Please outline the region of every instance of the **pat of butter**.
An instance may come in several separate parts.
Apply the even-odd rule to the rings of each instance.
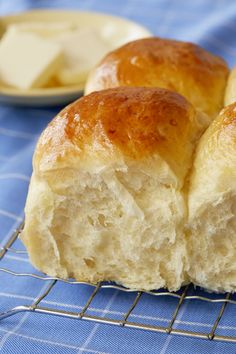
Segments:
[[[65,65],[63,69],[58,73],[57,78],[61,84],[67,85],[69,84],[84,83],[91,68],[97,64],[102,58],[111,48],[94,29],[88,28],[79,29],[69,33],[53,38],[53,41],[59,43],[63,50],[65,61]]]
[[[19,23],[12,24],[7,27],[8,32],[9,31],[16,32],[27,32],[31,33],[36,34],[42,37],[47,38],[53,37],[53,36],[62,34],[66,32],[72,31],[75,27],[75,25],[70,23],[64,22],[46,23],[48,22],[21,22]]]
[[[58,72],[63,65],[63,54],[60,46],[55,43],[52,43],[47,40],[41,38],[34,34],[21,32],[7,31],[0,41],[0,80],[6,84],[12,86],[22,89],[29,89],[44,86],[56,72]]]

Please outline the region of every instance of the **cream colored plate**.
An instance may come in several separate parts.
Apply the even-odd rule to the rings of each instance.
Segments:
[[[9,16],[1,17],[0,22],[0,35],[2,35],[9,24],[24,22],[43,22],[47,23],[54,22],[68,22],[82,28],[91,26],[101,31],[111,43],[114,48],[135,39],[147,37],[152,35],[150,31],[138,24],[125,19],[108,15],[98,13],[74,11],[54,10],[36,10]],[[0,102],[5,103],[25,105],[31,106],[64,104],[74,100],[80,96],[83,92],[84,84],[78,85],[45,88],[26,90],[26,91],[1,85],[0,83]]]

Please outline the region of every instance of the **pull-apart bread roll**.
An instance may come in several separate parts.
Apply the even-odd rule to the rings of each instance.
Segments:
[[[235,102],[236,102],[236,67],[234,67],[231,71],[229,76],[228,79],[225,92],[225,106],[226,106]]]
[[[225,108],[207,130],[202,137],[198,146],[191,182],[189,196],[189,259],[191,264],[190,273],[191,280],[195,283],[203,287],[216,291],[236,291],[236,103]]]
[[[78,280],[94,282],[105,280],[112,280],[131,288],[148,290],[163,287],[173,290],[178,289],[185,280],[186,252],[186,245],[183,233],[183,227],[186,220],[186,196],[184,192],[184,184],[191,165],[193,152],[196,142],[204,128],[204,115],[200,114],[180,95],[165,89],[145,88],[130,88],[126,87],[106,90],[93,93],[80,99],[67,107],[52,121],[40,137],[34,156],[32,177],[25,211],[26,215],[25,225],[22,237],[34,265],[47,274],[64,278],[72,277]]]
[[[178,92],[188,99],[195,107],[209,115],[212,119],[216,117],[220,110],[223,106],[224,94],[228,72],[228,67],[224,60],[208,52],[197,45],[190,43],[166,39],[156,38],[147,38],[131,42],[109,53],[90,74],[87,83],[85,91],[88,93],[95,91],[114,87],[123,86],[162,87]]]

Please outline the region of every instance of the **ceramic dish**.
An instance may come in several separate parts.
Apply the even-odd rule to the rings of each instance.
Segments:
[[[144,27],[134,22],[121,18],[104,14],[89,12],[54,10],[36,10],[3,17],[0,20],[0,37],[3,33],[8,25],[24,22],[56,23],[67,22],[81,28],[88,27],[90,26],[99,30],[106,41],[110,42],[111,48],[115,48],[125,43],[135,39],[147,37],[152,35],[150,31]],[[76,85],[43,88],[27,90],[21,90],[0,84],[0,102],[3,103],[23,105],[33,106],[65,104],[78,98],[83,93],[84,84]]]

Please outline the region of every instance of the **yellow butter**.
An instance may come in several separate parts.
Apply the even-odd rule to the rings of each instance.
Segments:
[[[111,48],[108,43],[104,41],[99,33],[97,33],[95,29],[89,28],[85,28],[83,29],[79,29],[53,38],[52,40],[60,45],[61,45],[64,54],[65,62],[64,67],[58,72],[57,77],[60,83],[64,85],[84,83],[91,68],[97,64],[102,58]]]
[[[67,22],[49,22],[51,23],[43,22],[21,22],[19,23],[15,23],[8,26],[7,29],[8,31],[17,32],[29,32],[40,36],[46,38],[48,38],[68,32],[73,31],[71,30],[75,29],[75,25]]]
[[[6,84],[12,86],[22,89],[28,89],[45,86],[54,74],[59,71],[63,65],[63,54],[60,45],[48,41],[32,33],[12,31],[7,31],[2,38],[0,42],[0,80]]]

